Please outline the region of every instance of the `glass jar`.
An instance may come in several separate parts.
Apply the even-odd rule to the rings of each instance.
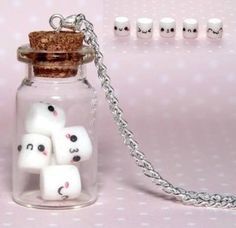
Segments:
[[[88,47],[83,46],[80,50],[68,52],[54,51],[55,52],[43,51],[36,51],[27,46],[18,47],[18,60],[25,62],[28,66],[28,72],[17,92],[16,99],[16,131],[13,153],[13,197],[14,201],[24,206],[36,208],[51,209],[70,209],[89,205],[96,201],[97,193],[97,183],[96,179],[97,171],[97,150],[95,120],[97,98],[95,89],[91,86],[86,77],[85,68],[84,64],[93,60],[94,56],[93,50]]]

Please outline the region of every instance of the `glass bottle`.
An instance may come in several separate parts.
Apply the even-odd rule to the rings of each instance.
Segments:
[[[97,171],[97,150],[95,120],[97,98],[95,89],[91,86],[86,77],[85,66],[84,64],[92,61],[94,57],[94,53],[91,48],[84,46],[76,51],[36,51],[26,45],[18,48],[18,60],[24,62],[28,65],[28,73],[18,89],[16,97],[16,131],[13,153],[13,198],[15,202],[24,206],[36,208],[51,209],[70,209],[89,205],[96,201],[97,194],[97,183],[96,179]],[[72,64],[71,59],[76,60]]]

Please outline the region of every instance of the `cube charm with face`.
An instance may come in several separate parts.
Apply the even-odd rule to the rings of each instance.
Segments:
[[[36,133],[51,136],[52,131],[55,131],[60,129],[64,127],[65,125],[65,115],[64,111],[60,108],[52,104],[40,102],[38,103],[34,103],[30,108],[26,116],[25,123],[25,127],[27,132],[30,133]]]
[[[52,147],[50,138],[47,137],[42,135],[36,134],[25,134],[22,138],[21,145],[18,146],[19,155],[18,162],[18,167],[22,170],[32,173],[39,173],[41,169],[48,165],[49,165],[50,159],[51,159],[51,155]]]
[[[188,18],[189,19],[185,19],[183,23],[183,37],[189,39],[194,39],[198,37],[198,21],[196,19]]]
[[[91,157],[92,153],[92,144],[88,134],[84,127],[80,126],[77,126],[73,127],[69,127],[56,131],[52,134],[52,140],[55,157],[57,164],[75,164],[81,161],[87,160]]]
[[[80,195],[81,191],[81,182],[80,175],[78,170],[75,166],[71,165],[51,165],[41,170],[40,177],[40,191],[42,199],[47,200],[65,200],[74,199],[78,197]]]
[[[150,18],[139,18],[136,23],[136,29],[137,37],[143,39],[150,39],[152,37],[153,33],[153,20]]]
[[[160,21],[159,26],[160,32],[160,36],[164,38],[170,38],[175,37],[176,31],[176,23],[174,19],[172,18],[168,18],[169,17],[165,18],[162,18]]]
[[[207,36],[212,39],[218,39],[222,38],[223,34],[223,23],[221,19],[215,18],[211,18],[213,19],[209,19],[207,25]]]
[[[115,18],[114,27],[114,32],[116,36],[122,36],[120,37],[129,36],[130,32],[130,23],[128,18],[126,17],[117,17]]]

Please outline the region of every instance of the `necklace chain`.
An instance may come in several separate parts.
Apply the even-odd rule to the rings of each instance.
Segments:
[[[128,148],[138,167],[141,168],[145,176],[149,178],[153,183],[161,188],[167,194],[174,197],[178,200],[187,205],[192,205],[194,206],[232,209],[236,208],[236,196],[227,194],[212,194],[205,192],[199,192],[187,190],[173,185],[168,180],[164,179],[148,160],[144,154],[139,148],[138,142],[136,141],[133,133],[129,130],[127,121],[124,118],[122,109],[120,108],[118,98],[116,97],[114,89],[111,84],[110,79],[107,73],[107,68],[103,62],[103,56],[100,50],[97,37],[94,31],[93,25],[87,20],[83,14],[73,15],[65,18],[57,13],[50,18],[50,23],[54,30],[59,31],[63,28],[67,28],[76,31],[80,31],[84,33],[85,37],[85,42],[95,50],[95,58],[94,62],[97,69],[98,77],[101,83],[101,86],[105,93],[105,97],[108,103],[109,107],[124,143]],[[52,23],[55,18],[60,19],[59,27],[57,27]]]

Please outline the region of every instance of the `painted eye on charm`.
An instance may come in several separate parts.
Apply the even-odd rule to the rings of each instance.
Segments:
[[[114,26],[114,30],[117,30],[118,29],[117,26]]]
[[[164,32],[165,31],[164,28],[161,28],[161,32]]]
[[[74,156],[73,159],[74,162],[76,162],[80,161],[81,157],[79,156]]]
[[[55,109],[51,104],[49,107],[48,105],[48,109],[50,112],[54,112],[55,110]]]
[[[197,29],[194,29],[193,32],[196,33],[197,33]]]
[[[38,150],[41,152],[44,152],[45,150],[45,146],[41,144],[38,146]]]
[[[17,150],[20,152],[22,150],[22,146],[20,145],[18,145]]]
[[[77,136],[76,135],[72,135],[71,137],[70,135],[70,139],[72,142],[76,142],[77,140]]]
[[[148,32],[151,33],[151,29],[149,29]]]
[[[183,29],[184,33],[186,30],[185,26]]]
[[[141,32],[142,31],[139,27],[138,30],[138,32]]]
[[[129,31],[129,27],[128,29],[127,25],[124,29],[125,31]]]
[[[173,32],[176,30],[173,28],[172,27],[170,31]]]

